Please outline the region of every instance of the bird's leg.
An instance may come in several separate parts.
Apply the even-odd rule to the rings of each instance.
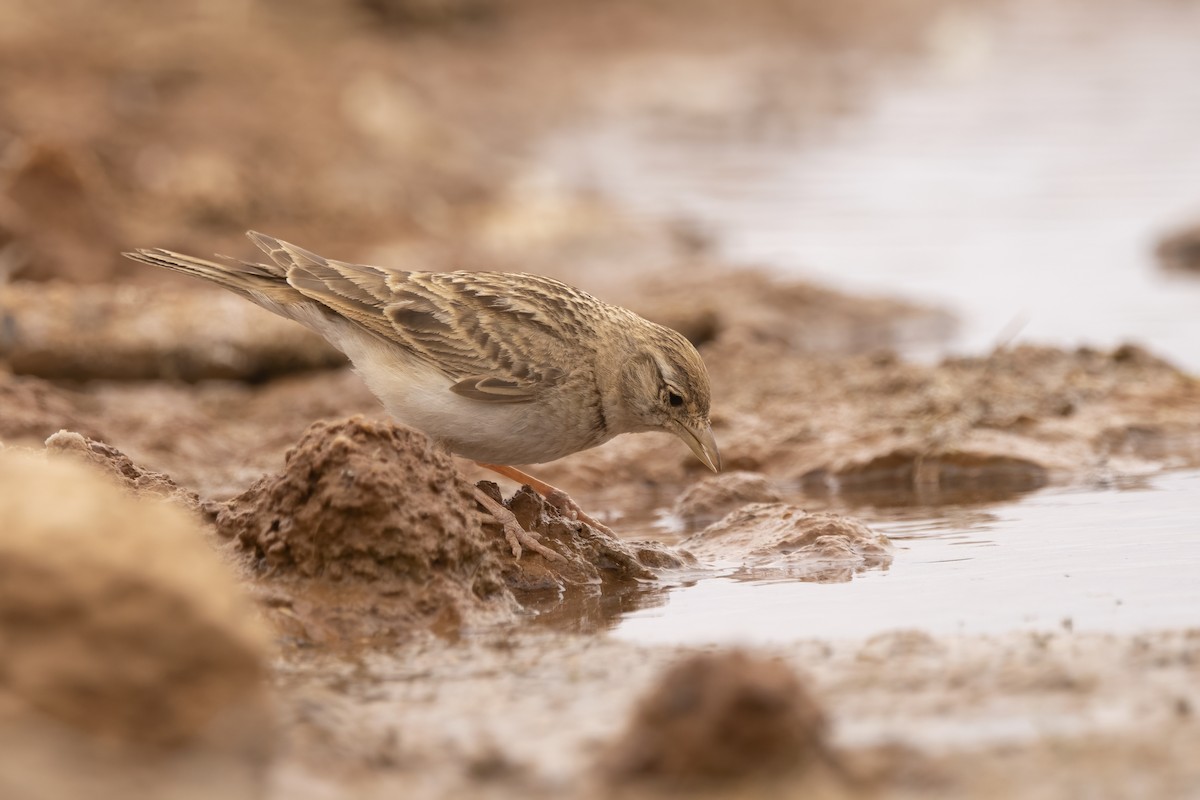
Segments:
[[[586,513],[567,493],[512,466],[490,464],[476,461],[477,465],[495,472],[520,484],[528,485],[558,509],[600,531],[616,538],[616,534],[609,528]]]
[[[540,554],[549,560],[566,561],[564,557],[540,542],[536,535],[525,530],[519,523],[511,511],[496,501],[479,487],[475,487],[474,492],[475,499],[503,526],[506,538],[511,548],[514,558],[521,558],[523,547]]]

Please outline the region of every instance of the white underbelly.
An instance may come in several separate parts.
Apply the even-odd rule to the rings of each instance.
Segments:
[[[474,460],[499,464],[530,464],[550,461],[599,443],[595,436],[546,411],[538,403],[491,403],[468,399],[450,391],[451,380],[439,372],[409,357],[401,350],[365,333],[343,330],[335,343],[350,358],[360,376],[393,418],[436,439],[457,455]]]

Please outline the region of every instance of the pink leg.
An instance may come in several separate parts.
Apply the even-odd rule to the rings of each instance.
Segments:
[[[475,498],[503,527],[514,557],[520,559],[523,547],[538,553],[549,560],[566,561],[564,557],[541,543],[535,535],[523,529],[511,511],[493,499],[477,486],[474,492]]]
[[[516,482],[530,487],[558,509],[600,531],[616,538],[616,534],[612,530],[589,515],[565,492],[526,473],[512,466],[498,465],[476,462],[479,466],[495,472]]]

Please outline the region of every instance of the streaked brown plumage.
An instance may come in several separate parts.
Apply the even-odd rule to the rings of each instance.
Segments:
[[[405,271],[329,260],[264,234],[249,232],[249,237],[272,259],[269,264],[229,260],[222,264],[154,248],[125,254],[132,259],[211,280],[272,311],[311,328],[345,353],[391,415],[444,443],[453,453],[493,465],[540,463],[593,447],[621,433],[663,430],[679,435],[705,464],[718,471],[721,463],[709,423],[710,387],[707,372],[695,348],[680,334],[558,281],[534,275],[487,272],[435,272]]]

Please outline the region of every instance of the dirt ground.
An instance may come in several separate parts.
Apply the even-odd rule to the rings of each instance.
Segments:
[[[635,645],[605,634],[621,613],[666,603],[671,588],[721,562],[783,564],[787,575],[827,581],[891,562],[892,545],[852,514],[881,498],[914,505],[1002,500],[1042,486],[1200,466],[1200,381],[1133,344],[1105,352],[1022,345],[926,364],[896,355],[906,341],[947,335],[954,319],[936,308],[843,294],[718,261],[696,230],[628,218],[596,197],[528,189],[537,137],[604,104],[623,103],[694,118],[722,99],[663,97],[639,85],[638,70],[691,70],[715,52],[771,52],[763,83],[736,115],[747,125],[760,113],[798,125],[853,106],[880,62],[900,68],[950,0],[889,4],[792,2],[607,4],[474,0],[379,0],[333,3],[226,0],[179,8],[121,0],[100,14],[74,0],[58,3],[7,2],[0,15],[0,693],[0,796],[207,797],[639,797],[701,792],[716,797],[1200,797],[1197,631],[1124,636],[1070,632],[946,637],[904,630],[861,641],[801,641],[758,652]],[[713,374],[713,425],[727,471],[712,477],[674,438],[629,436],[535,470],[618,530],[615,539],[447,454],[420,433],[393,425],[341,356],[318,338],[235,297],[122,260],[118,252],[138,245],[246,256],[250,226],[348,261],[529,270],[562,278],[686,333]],[[475,500],[479,489],[503,504],[558,557],[513,553],[500,525]],[[671,508],[686,530],[666,540],[646,519]],[[772,83],[798,75],[811,87],[781,107]]]

